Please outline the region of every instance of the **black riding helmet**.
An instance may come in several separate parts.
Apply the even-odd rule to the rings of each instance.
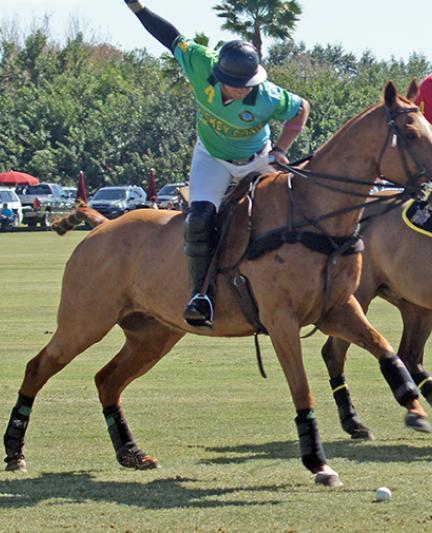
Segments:
[[[220,49],[218,60],[213,69],[213,73],[217,80],[226,85],[234,87],[251,87],[256,86],[266,80],[267,74],[265,70],[259,63],[259,57],[256,48],[250,43],[239,40],[235,40],[227,43]]]

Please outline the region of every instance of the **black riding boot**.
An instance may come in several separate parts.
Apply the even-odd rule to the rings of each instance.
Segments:
[[[192,281],[192,298],[186,306],[183,315],[186,322],[193,326],[213,326],[215,289],[213,280],[210,282],[206,293],[202,294],[202,286],[210,264],[215,235],[216,207],[210,202],[201,201],[192,203],[185,222],[185,252],[188,257],[190,277]]]

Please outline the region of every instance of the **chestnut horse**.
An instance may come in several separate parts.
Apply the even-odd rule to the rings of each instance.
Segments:
[[[424,350],[426,342],[432,330],[432,288],[430,281],[432,258],[432,238],[410,229],[402,219],[402,213],[407,204],[403,204],[373,219],[364,232],[365,249],[360,284],[355,295],[366,314],[370,303],[375,297],[380,296],[399,309],[403,323],[403,331],[398,353],[426,400],[432,405],[432,378],[423,367]],[[330,381],[338,408],[342,428],[354,438],[372,439],[373,435],[362,423],[351,401],[349,391],[344,378],[344,366],[349,343],[344,340],[330,337],[323,348],[322,353],[329,371]],[[378,209],[386,209],[396,194],[392,191],[384,191],[376,195],[389,199],[379,207],[370,205],[363,215],[367,217]],[[428,423],[417,425],[414,429],[430,432],[431,428]]]
[[[119,462],[124,466],[142,469],[159,467],[157,460],[140,449],[135,442],[121,407],[121,393],[130,382],[148,372],[187,332],[217,337],[252,335],[255,331],[243,314],[225,276],[218,275],[217,314],[213,329],[191,327],[182,320],[182,312],[189,290],[186,260],[182,248],[183,214],[169,211],[139,210],[102,224],[91,232],[76,248],[65,266],[57,328],[49,343],[27,365],[24,378],[4,436],[7,470],[25,470],[26,464],[23,452],[24,440],[34,399],[45,383],[83,351],[100,340],[117,324],[124,330],[125,344],[117,355],[96,374],[95,380],[110,436]],[[320,439],[314,412],[314,402],[303,363],[299,331],[302,326],[319,323],[320,331],[366,348],[379,362],[381,370],[398,402],[407,408],[409,416],[422,420],[426,415],[419,402],[417,389],[407,370],[383,336],[370,325],[353,294],[360,278],[361,254],[341,255],[331,263],[327,256],[299,243],[282,243],[253,261],[243,257],[237,268],[248,280],[259,311],[259,319],[268,332],[288,383],[297,414],[296,421],[303,464],[315,475],[315,482],[330,486],[341,485],[340,477],[328,464]],[[432,134],[423,116],[411,101],[399,95],[390,81],[385,88],[383,102],[370,107],[351,120],[328,141],[304,167],[312,173],[309,179],[295,178],[292,190],[290,175],[282,173],[268,174],[256,185],[252,213],[252,239],[260,238],[291,220],[293,226],[310,225],[312,236],[335,245],[352,241],[361,213],[355,207],[360,199],[365,200],[376,176],[388,175],[400,184],[418,185],[432,175]],[[326,187],[317,191],[318,173],[333,177],[344,176],[352,179],[344,182],[345,195]],[[239,229],[234,216],[226,247],[232,246]],[[325,291],[326,279],[330,282],[331,290]]]

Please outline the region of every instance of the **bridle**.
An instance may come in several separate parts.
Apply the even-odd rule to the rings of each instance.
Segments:
[[[403,108],[393,111],[386,108],[384,110],[389,128],[385,141],[378,160],[378,168],[380,168],[385,151],[388,144],[391,138],[391,146],[394,148],[398,147],[404,170],[408,178],[407,184],[403,186],[391,179],[386,178],[386,180],[403,188],[407,192],[415,192],[418,188],[418,182],[427,175],[426,167],[420,162],[407,142],[405,137],[402,133],[396,121],[397,116],[413,113],[420,112],[419,107]],[[416,166],[416,171],[413,175],[409,170],[407,156],[408,155]]]
[[[396,121],[397,117],[404,114],[420,112],[419,108],[417,106],[408,108],[402,108],[392,111],[386,108],[384,110],[387,119],[388,131],[378,159],[378,175],[394,186],[403,190],[397,196],[411,197],[416,196],[420,191],[419,183],[428,173],[425,165],[421,163],[411,148]],[[300,168],[294,163],[286,165],[277,163],[275,166],[296,176],[304,178],[317,178],[314,180],[310,180],[310,184],[351,196],[355,196],[364,197],[364,193],[349,191],[339,186],[341,184],[354,184],[367,187],[372,187],[376,185],[375,181],[366,181],[345,176],[334,175]],[[391,178],[386,176],[380,172],[381,165],[385,152],[390,140],[392,148],[397,148],[400,154],[404,170],[408,178],[407,184],[403,185]],[[409,169],[408,162],[408,157],[413,161],[416,167],[416,171],[413,175]],[[353,210],[364,207],[364,205],[353,206]],[[329,185],[328,182],[336,182],[338,185]],[[432,177],[430,175],[429,182]],[[371,197],[375,197],[372,193]]]
[[[428,175],[426,167],[419,161],[396,122],[397,117],[404,114],[420,112],[419,108],[416,106],[408,108],[400,108],[394,111],[384,109],[387,118],[388,132],[378,158],[378,169],[380,168],[385,151],[391,138],[391,145],[399,151],[404,170],[408,178],[407,183],[403,185],[381,173],[380,177],[393,186],[399,189],[392,197],[394,201],[388,210],[392,209],[409,198],[424,199],[425,191],[429,193],[432,187],[431,177],[423,185],[418,183]],[[376,185],[375,180],[367,181],[349,177],[320,172],[298,167],[296,163],[287,165],[278,163],[274,165],[281,170],[302,178],[307,179],[309,184],[321,188],[349,196],[364,198],[366,193],[347,190],[343,184],[353,184],[371,188]],[[291,230],[311,225],[318,229],[325,234],[324,229],[318,228],[319,222],[344,214],[361,209],[373,203],[387,202],[389,198],[369,193],[368,200],[357,204],[324,214],[315,219],[310,219],[303,211],[304,222],[292,223]],[[408,158],[412,160],[416,166],[416,170],[414,174],[409,171]],[[294,208],[294,202],[291,189],[289,184],[290,202]],[[312,159],[312,155],[304,159]]]

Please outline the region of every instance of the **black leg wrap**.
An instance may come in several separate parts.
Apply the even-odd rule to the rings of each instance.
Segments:
[[[432,377],[427,372],[423,371],[412,375],[413,378],[422,395],[428,400],[428,402],[432,404]]]
[[[346,384],[345,377],[342,375],[335,378],[331,378],[329,381],[331,386],[334,398],[338,408],[340,418],[342,422],[347,418],[352,418],[356,416],[355,408],[352,403],[350,393],[348,388]]]
[[[383,375],[390,387],[396,399],[401,406],[406,406],[409,401],[417,399],[419,396],[417,387],[407,369],[398,356],[393,355],[391,356],[385,356],[380,359],[380,367]]]
[[[134,440],[128,425],[127,420],[121,407],[115,406],[110,406],[103,411],[108,428],[108,431],[116,453],[122,452],[125,448],[131,451],[139,450]]]
[[[373,437],[369,430],[362,422],[356,411],[351,399],[350,393],[343,374],[330,380],[330,384],[337,407],[342,429],[350,435],[354,439],[372,439]]]
[[[160,466],[156,459],[150,456],[138,447],[133,438],[128,426],[127,420],[121,407],[115,406],[109,406],[103,410],[108,427],[108,431],[116,453],[116,457],[119,464],[125,467],[143,470],[148,469],[159,468]]]
[[[310,409],[306,409],[298,411],[295,420],[299,437],[301,457],[304,466],[313,472],[319,467],[327,462],[325,455],[324,450],[320,441],[319,433],[315,417],[314,411]]]
[[[19,393],[17,402],[12,411],[6,431],[4,435],[4,444],[7,457],[6,457],[5,462],[6,462],[23,457],[23,452],[25,435],[29,422],[30,415],[34,399],[23,395]]]

